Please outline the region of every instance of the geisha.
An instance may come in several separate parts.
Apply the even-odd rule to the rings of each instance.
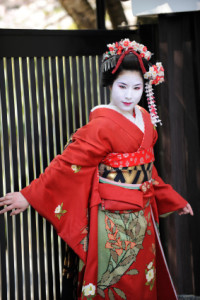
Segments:
[[[152,86],[164,82],[164,70],[160,62],[150,66],[151,52],[143,45],[126,39],[108,45],[108,51],[103,55],[102,68],[102,85],[110,88],[111,100],[108,105],[101,105],[93,108],[90,114],[90,120],[88,124],[77,130],[61,155],[56,156],[44,173],[20,192],[10,193],[0,199],[0,206],[5,206],[0,213],[11,211],[10,215],[15,215],[27,209],[30,204],[44,217],[51,222],[61,237],[73,250],[79,256],[79,285],[77,291],[77,299],[88,299],[169,300],[178,299],[167,266],[160,241],[158,230],[159,216],[176,211],[180,214],[193,214],[191,206],[169,185],[164,183],[158,174],[154,165],[154,154],[153,147],[157,139],[156,125],[161,122],[158,116]],[[145,90],[149,112],[138,105]]]

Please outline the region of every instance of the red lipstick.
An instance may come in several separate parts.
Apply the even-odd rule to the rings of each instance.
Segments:
[[[128,106],[132,104],[132,102],[121,102],[125,105]]]

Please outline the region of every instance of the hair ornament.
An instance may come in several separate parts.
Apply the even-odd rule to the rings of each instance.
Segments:
[[[147,99],[148,107],[151,118],[151,120],[154,126],[157,126],[158,122],[161,126],[162,124],[162,123],[158,116],[157,111],[155,100],[152,84],[150,82],[146,82],[145,85],[145,91]]]
[[[161,62],[157,62],[156,65],[153,65],[149,67],[149,71],[148,71],[144,74],[144,78],[148,80],[149,80],[150,85],[151,84],[153,84],[157,85],[163,82],[164,80],[164,69]]]
[[[126,55],[133,53],[138,59],[144,79],[149,80],[145,84],[145,92],[147,97],[149,112],[150,112],[151,120],[155,127],[159,122],[161,126],[162,125],[161,121],[158,116],[155,101],[152,85],[158,85],[164,81],[164,69],[161,62],[157,62],[154,66],[149,63],[149,70],[146,70],[144,66],[143,59],[150,60],[152,56],[152,52],[148,51],[147,47],[142,44],[140,44],[135,41],[131,41],[126,38],[118,42],[112,43],[107,45],[109,51],[107,51],[103,54],[102,65],[102,72],[106,72],[113,68],[112,73],[113,75],[117,71],[123,60]]]
[[[141,57],[146,59],[149,60],[151,59],[152,53],[146,49],[148,48],[142,44],[140,44],[135,41],[130,41],[129,39],[125,39],[111,44],[108,44],[107,46],[109,50],[104,55],[103,60],[104,62],[104,59],[107,59],[114,55],[119,55],[124,54],[122,53],[128,50],[128,49],[132,49],[140,54]]]

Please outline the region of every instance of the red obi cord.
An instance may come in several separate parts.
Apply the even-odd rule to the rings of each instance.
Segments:
[[[129,167],[134,166],[141,165],[152,162],[155,160],[154,154],[153,147],[150,147],[150,148],[142,150],[143,151],[138,151],[134,153],[110,153],[100,162],[106,165],[110,166],[114,168],[123,167]]]

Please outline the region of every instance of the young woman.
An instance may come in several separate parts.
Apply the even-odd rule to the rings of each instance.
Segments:
[[[53,224],[58,233],[77,254],[80,260],[78,299],[93,299],[162,300],[172,300],[177,298],[166,264],[157,230],[159,216],[170,212],[177,211],[181,214],[193,214],[192,209],[188,203],[158,176],[154,163],[153,147],[157,139],[156,125],[161,122],[157,114],[152,88],[152,84],[158,84],[164,80],[164,72],[161,62],[149,67],[150,54],[146,47],[133,41],[125,40],[108,45],[109,51],[104,54],[102,65],[102,86],[109,86],[111,91],[111,100],[109,105],[103,105],[93,108],[90,115],[90,122],[78,130],[73,136],[72,141],[65,149],[63,153],[55,158],[43,174],[20,192],[8,194],[0,200],[0,206],[6,205],[1,214],[12,210],[11,215],[17,214],[25,210],[30,203],[39,213]],[[147,97],[150,114],[138,105],[145,89]]]

